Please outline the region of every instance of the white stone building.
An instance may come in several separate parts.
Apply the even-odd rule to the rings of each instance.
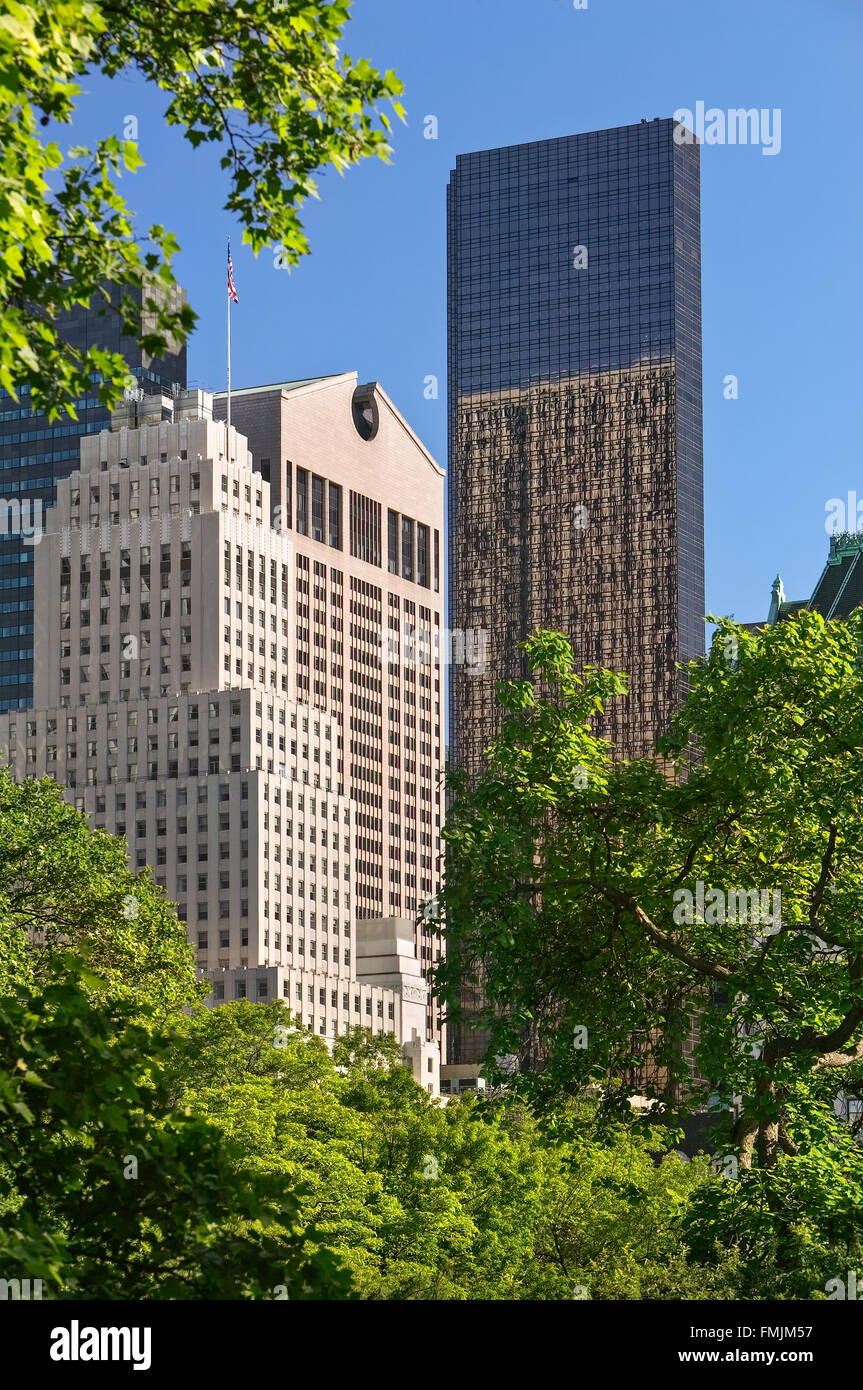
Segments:
[[[323,641],[318,650],[338,664],[342,690],[361,674],[348,657],[350,640],[362,641],[364,681],[381,649],[382,620],[355,625],[356,559],[335,554],[344,542],[340,500],[332,505],[329,564],[315,563],[311,587],[309,557],[298,552],[289,523],[273,528],[269,482],[254,467],[244,437],[212,417],[212,399],[199,391],[129,402],[112,418],[112,428],[82,441],[80,470],[61,483],[35,556],[34,708],[0,715],[0,744],[17,777],[52,775],[96,827],[126,836],[132,868],[149,866],[186,923],[201,974],[213,981],[213,1000],[283,998],[304,1025],[329,1038],[353,1024],[396,1035],[420,1085],[438,1093],[440,1033],[433,1018],[413,921],[357,913],[358,809],[345,774],[347,729],[342,705],[297,695],[297,656],[308,644],[309,587],[328,615],[329,653]],[[373,766],[383,758],[383,749],[369,750]]]

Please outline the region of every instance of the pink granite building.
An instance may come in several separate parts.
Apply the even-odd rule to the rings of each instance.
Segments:
[[[358,384],[355,372],[232,391],[232,428],[247,439],[256,470],[269,485],[273,526],[293,540],[296,591],[291,613],[289,695],[332,718],[338,730],[337,785],[350,800],[355,820],[356,918],[419,917],[440,886],[443,751],[442,717],[444,473],[378,383]],[[426,976],[440,947],[430,925],[417,927],[417,955]],[[214,397],[214,417],[225,418],[227,400],[223,392]],[[427,1037],[438,1034],[438,1020],[429,1004]]]

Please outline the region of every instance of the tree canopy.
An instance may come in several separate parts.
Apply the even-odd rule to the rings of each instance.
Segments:
[[[297,1229],[298,1210],[294,1193],[273,1175],[250,1172],[224,1130],[182,1106],[165,1102],[162,1078],[183,1013],[201,998],[184,926],[148,871],[129,872],[124,840],[90,830],[85,817],[62,800],[62,790],[48,779],[16,784],[5,769],[0,772],[0,1114],[0,1268],[11,1277],[42,1279],[47,1297],[188,1299],[270,1297],[278,1286],[290,1298],[349,1296],[349,1282],[330,1255]]]
[[[194,1014],[165,1074],[172,1101],[222,1126],[255,1172],[280,1176],[299,1196],[299,1220],[348,1272],[363,1299],[436,1300],[727,1297],[730,1272],[722,1265],[700,1268],[688,1261],[681,1225],[692,1194],[719,1183],[704,1160],[689,1165],[666,1151],[668,1134],[620,1125],[598,1139],[590,1105],[566,1109],[551,1130],[545,1129],[523,1108],[467,1095],[441,1105],[415,1084],[392,1037],[372,1037],[359,1027],[337,1041],[331,1056],[321,1038],[293,1024],[281,1000],[267,1005],[238,1002]]]
[[[620,1130],[608,1145],[591,1143],[588,1112],[548,1137],[525,1111],[468,1098],[441,1105],[416,1084],[393,1039],[354,1029],[329,1052],[322,1038],[303,1028],[281,1001],[203,1007],[183,923],[147,871],[131,873],[123,840],[92,830],[49,778],[16,784],[4,770],[0,774],[0,1170],[0,1265],[6,1277],[42,1279],[44,1298],[322,1298],[421,1299],[631,1297],[636,1287],[664,1297],[680,1278],[700,1296],[718,1280],[687,1268],[679,1233],[688,1198],[709,1176],[670,1157],[655,1166],[649,1137]]]
[[[692,761],[689,728],[748,718],[732,687],[749,660],[764,722],[751,762],[758,798],[782,785],[781,726],[787,719],[801,793],[789,794],[772,871],[805,885],[803,848],[817,845],[814,805],[834,808],[854,716],[834,725],[843,698],[819,682],[820,651],[832,652],[839,685],[851,686],[849,633],[804,625],[797,635],[735,635],[740,645],[728,668],[715,647],[691,698],[704,715],[676,728],[663,756],[689,759],[678,783],[645,766],[615,767],[589,728],[591,711],[621,680],[592,672],[579,684],[561,638],[536,639],[546,692],[504,691],[513,708],[488,780],[456,802],[445,903],[457,958],[481,961],[492,995],[493,1051],[521,1053],[528,1064],[501,1093],[435,1100],[414,1082],[393,1039],[354,1029],[329,1048],[279,1001],[203,1007],[183,924],[149,875],[128,870],[124,842],[91,829],[50,780],[0,784],[0,1264],[6,1277],[42,1278],[46,1297],[111,1298],[619,1299],[820,1297],[829,1278],[859,1260],[860,1146],[832,1109],[835,1097],[860,1085],[853,1030],[841,1057],[818,1050],[843,1021],[854,986],[846,953],[820,951],[819,941],[859,929],[824,893],[825,916],[799,920],[819,879],[811,850],[809,893],[792,894],[773,924],[709,922],[706,907],[674,916],[684,829],[706,884],[747,882],[707,810],[738,793],[731,836],[746,845],[745,869],[769,842],[746,800],[744,766],[716,767],[723,738],[702,737],[703,761]],[[711,1092],[727,1119],[717,1160],[680,1161],[676,1118]],[[643,1079],[645,1054],[659,1060],[673,1078],[687,1009],[702,1020],[697,1075],[676,1095]],[[850,895],[854,879],[854,801],[835,832],[835,882]],[[818,727],[808,753],[790,732],[810,681],[820,692],[802,706]],[[779,638],[796,650],[798,693],[787,682]],[[734,971],[724,994],[711,988],[714,962]],[[657,1105],[634,1112],[628,1099],[642,1085]],[[772,1040],[804,1036],[807,1047],[776,1054]],[[571,840],[564,839],[573,796],[581,797]],[[546,954],[544,930],[556,932],[557,956]],[[516,964],[499,975],[498,952]]]
[[[61,311],[100,298],[110,305],[109,285],[142,290],[142,308],[127,291],[119,303],[124,330],[152,357],[187,337],[196,316],[171,294],[177,239],[160,223],[139,238],[133,215],[119,191],[118,178],[143,164],[137,141],[109,132],[91,148],[75,144],[64,150],[44,127],[70,125],[86,74],[135,74],[166,92],[166,119],[194,146],[215,144],[228,185],[226,208],[235,214],[253,251],[275,243],[287,268],[309,250],[299,214],[305,200],[316,193],[314,172],[328,165],[342,171],[370,154],[388,158],[389,109],[401,117],[398,78],[341,52],[338,45],[350,11],[350,0],[308,0],[292,5],[250,0],[8,0],[0,20],[0,214],[4,251],[0,274],[0,385],[11,393],[28,383],[33,409],[55,416],[63,407],[73,415],[75,397],[93,395],[91,376],[97,378],[99,399],[111,405],[121,396],[129,371],[121,356],[93,346],[82,352],[59,339],[53,319]]]
[[[149,868],[134,874],[128,867],[125,840],[89,828],[87,818],[63,800],[62,789],[51,779],[29,779],[17,784],[4,767],[0,771],[0,916],[4,946],[0,956],[0,988],[14,982],[28,984],[40,981],[58,948],[72,952],[87,968],[83,982],[94,995],[121,998],[151,1011],[153,1020],[171,1020],[181,1008],[201,998],[202,990],[196,982],[194,955],[173,904],[156,885]]]
[[[473,789],[457,776],[447,829],[446,884],[440,896],[448,949],[438,975],[450,1018],[458,1014],[462,974],[483,981],[488,1005],[479,1021],[491,1029],[490,1057],[517,1054],[524,1067],[510,1082],[546,1106],[595,1086],[607,1110],[619,1112],[637,1092],[652,1100],[657,1119],[711,1103],[727,1120],[721,1140],[738,1166],[740,1182],[722,1189],[749,1210],[766,1204],[773,1229],[787,1232],[803,1212],[851,1231],[863,1191],[863,1156],[840,1112],[843,1098],[860,1091],[863,1063],[863,678],[859,659],[863,612],[840,623],[806,611],[792,621],[754,631],[720,619],[707,658],[689,666],[690,693],[654,762],[612,761],[612,749],[591,732],[592,715],[621,690],[621,677],[598,670],[575,674],[570,646],[560,634],[537,633],[525,645],[535,679],[502,685],[503,729],[489,750],[487,770]],[[698,1039],[691,1067],[683,1042],[697,1020]]]

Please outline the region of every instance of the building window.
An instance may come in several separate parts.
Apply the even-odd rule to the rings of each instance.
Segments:
[[[378,431],[379,425],[379,413],[372,386],[367,385],[357,387],[352,398],[352,415],[355,428],[362,439],[368,441],[374,439]]]
[[[328,543],[330,547],[342,549],[342,486],[329,482],[328,487]]]
[[[417,523],[417,583],[426,588],[430,587],[429,572],[429,527],[421,523]]]
[[[399,520],[398,513],[388,508],[388,572],[397,575],[399,570]]]
[[[402,579],[414,581],[414,523],[410,518],[402,517],[401,530],[402,556]]]
[[[311,538],[322,543],[324,539],[324,479],[316,475],[312,475],[311,486]]]
[[[284,493],[281,512],[281,529],[290,529],[292,524],[293,471],[293,463],[286,459],[285,468]]]
[[[376,566],[381,566],[381,504],[351,490],[349,495],[350,501],[350,551],[353,556]]]
[[[308,471],[298,467],[296,471],[296,531],[304,536],[309,534],[308,525],[309,521],[308,512]]]

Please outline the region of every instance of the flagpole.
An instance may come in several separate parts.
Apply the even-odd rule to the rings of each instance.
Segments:
[[[230,240],[228,240],[227,249],[227,399],[226,422],[226,455],[230,460],[231,399],[231,302],[238,302],[233,276],[233,271],[230,247]]]
[[[230,458],[231,399],[231,297],[228,293],[227,298],[227,421],[226,458]]]

